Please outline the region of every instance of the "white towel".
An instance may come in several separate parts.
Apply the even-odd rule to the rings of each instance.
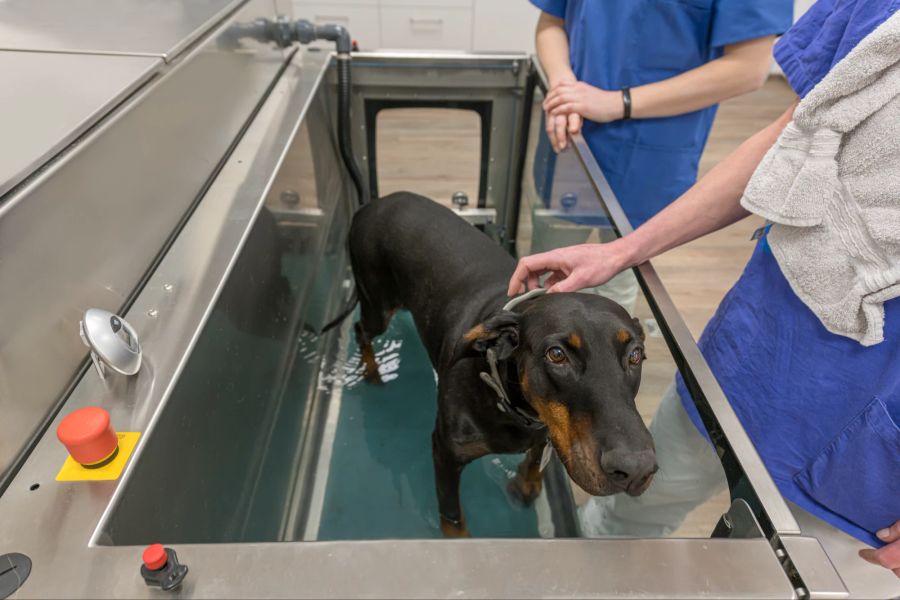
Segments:
[[[883,341],[884,302],[900,295],[900,11],[866,37],[800,102],[791,122],[761,162],[748,185],[741,202],[743,207],[773,222],[768,240],[780,267],[795,293],[816,315],[829,331],[852,338],[867,346]]]

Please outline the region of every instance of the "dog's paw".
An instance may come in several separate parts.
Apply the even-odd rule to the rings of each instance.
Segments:
[[[506,487],[507,493],[510,499],[516,504],[523,507],[530,507],[539,495],[542,489],[542,480],[531,482],[526,480],[519,475],[509,481]]]
[[[371,384],[382,385],[384,382],[377,368],[372,370],[368,369],[364,369],[363,377],[366,382]]]

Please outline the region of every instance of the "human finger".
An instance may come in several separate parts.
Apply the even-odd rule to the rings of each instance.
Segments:
[[[887,568],[891,570],[900,568],[900,543],[894,542],[877,550],[873,549],[864,549],[859,551],[859,556],[868,562]]]
[[[568,120],[569,130],[570,135],[575,135],[580,132],[582,124],[582,118],[580,114],[573,112],[568,115]]]
[[[574,271],[567,276],[563,278],[550,287],[547,292],[552,293],[573,292],[585,287],[581,276],[578,271]]]
[[[565,116],[559,115],[561,116],[556,116],[555,125],[558,144],[560,150],[564,150],[567,145],[566,120]]]
[[[556,117],[561,116],[566,117],[570,114],[580,114],[581,110],[581,106],[575,102],[567,102],[567,103],[559,105],[555,108],[551,110],[549,114]]]
[[[545,128],[547,135],[552,147],[555,152],[559,152],[558,143],[556,136],[556,129],[555,125],[556,117],[551,115],[549,113],[545,115]]]
[[[527,291],[523,288],[527,285],[532,273],[532,257],[525,257],[520,259],[510,280],[508,287],[508,296],[512,297],[522,292]]]
[[[889,527],[876,532],[876,537],[881,540],[888,543],[900,540],[900,520],[899,520]]]

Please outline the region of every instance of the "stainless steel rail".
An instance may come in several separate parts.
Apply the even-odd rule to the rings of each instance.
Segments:
[[[700,351],[688,328],[667,292],[651,263],[646,262],[633,269],[694,401],[722,461],[733,494],[745,494],[767,536],[801,533],[800,528],[779,492]],[[634,230],[583,137],[578,134],[573,140],[575,151],[591,179],[618,236],[626,236]],[[741,477],[746,477],[751,487],[739,487]]]

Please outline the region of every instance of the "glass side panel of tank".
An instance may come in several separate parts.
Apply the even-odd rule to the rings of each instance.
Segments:
[[[328,127],[331,99],[324,92],[312,107],[237,264],[107,524],[102,541],[111,544],[253,542],[315,540],[441,538],[431,455],[431,434],[436,413],[436,377],[409,313],[399,312],[375,345],[383,384],[364,382],[351,324],[356,314],[322,336],[317,332],[346,305],[350,286],[346,246],[351,209],[345,200],[351,190]],[[580,162],[571,152],[553,155],[542,132],[539,93],[535,100],[517,240],[520,255],[575,243],[610,240],[614,235]],[[576,507],[595,502],[569,480],[556,458],[549,465],[542,494],[529,508],[517,505],[505,491],[522,456],[491,455],[471,463],[462,473],[461,502],[472,536],[502,538],[580,536]],[[677,370],[634,277],[628,272],[604,287],[586,291],[614,298],[639,319],[646,334],[647,360],[636,405],[647,423]],[[693,512],[675,535],[707,538],[728,504],[727,492]]]

